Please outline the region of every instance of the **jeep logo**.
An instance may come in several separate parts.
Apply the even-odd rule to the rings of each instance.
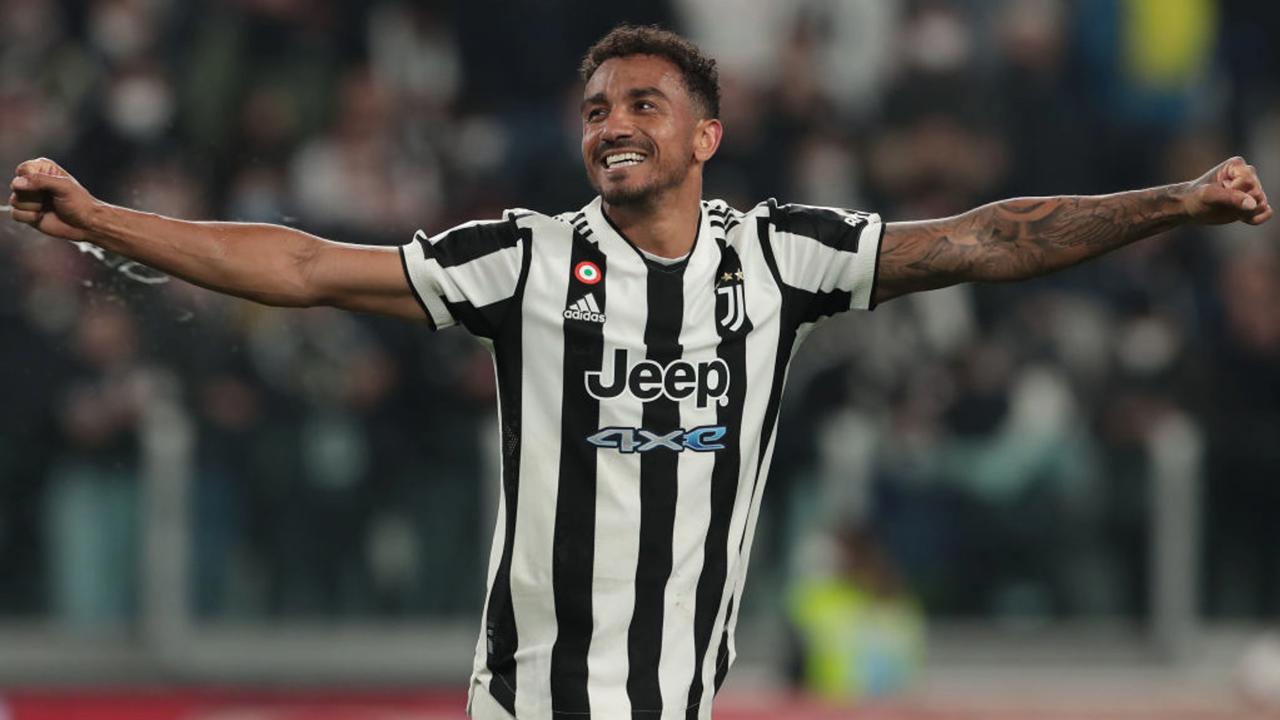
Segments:
[[[646,359],[632,365],[628,362],[628,350],[620,347],[614,353],[611,373],[607,379],[603,370],[586,372],[584,377],[586,389],[591,396],[600,400],[614,398],[626,393],[644,402],[650,402],[662,396],[679,401],[695,396],[698,408],[706,408],[712,398],[720,405],[727,404],[730,375],[728,366],[721,358],[694,363],[683,360],[675,360],[664,366],[655,361]]]

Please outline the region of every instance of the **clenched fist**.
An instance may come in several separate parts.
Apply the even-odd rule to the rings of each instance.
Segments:
[[[93,210],[101,204],[58,164],[45,157],[22,162],[15,170],[15,176],[10,185],[12,192],[9,198],[10,215],[13,220],[27,224],[48,235],[72,241],[89,240],[88,228]]]
[[[1248,164],[1240,157],[1233,157],[1214,168],[1198,179],[1188,184],[1187,192],[1183,199],[1188,214],[1194,221],[1207,224],[1222,224],[1238,221],[1253,225],[1259,225],[1269,220],[1274,213],[1254,167]]]

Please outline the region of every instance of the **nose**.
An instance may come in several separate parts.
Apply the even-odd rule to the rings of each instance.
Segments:
[[[610,112],[605,120],[602,132],[602,139],[606,142],[614,142],[631,137],[634,132],[634,126],[625,112]]]

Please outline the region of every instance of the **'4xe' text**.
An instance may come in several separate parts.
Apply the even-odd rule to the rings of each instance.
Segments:
[[[667,432],[656,432],[640,428],[624,427],[606,427],[588,437],[587,441],[599,448],[615,449],[622,453],[642,453],[657,449],[665,449],[680,453],[686,449],[698,452],[711,452],[725,449],[724,444],[719,442],[727,432],[725,426],[701,426],[689,430],[677,429]]]

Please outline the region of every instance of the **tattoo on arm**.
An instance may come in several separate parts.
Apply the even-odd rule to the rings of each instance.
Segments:
[[[878,272],[877,303],[903,294],[970,281],[1004,281],[1025,279],[1058,270],[1186,222],[1180,198],[1184,185],[1168,186],[1103,196],[1073,196],[1013,199],[985,205],[958,216],[936,220],[888,224],[882,243]]]

